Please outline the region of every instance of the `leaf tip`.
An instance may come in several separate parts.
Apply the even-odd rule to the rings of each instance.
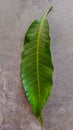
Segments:
[[[41,123],[41,128],[43,128],[43,121],[42,114],[41,111],[38,118],[39,118],[40,125]]]

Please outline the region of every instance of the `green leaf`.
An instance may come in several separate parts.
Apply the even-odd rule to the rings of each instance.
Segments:
[[[52,8],[51,7],[49,11],[48,9],[45,14],[42,18],[34,20],[33,22],[28,29],[26,33],[24,43],[21,59],[21,66],[20,64],[21,70],[21,75],[24,88],[28,99],[32,107],[34,113],[39,119],[42,124],[42,117],[41,113],[43,108],[46,103],[51,91],[53,83],[52,76],[53,76],[53,72],[54,68],[52,62],[50,47],[50,43],[49,28],[48,20],[46,18],[47,14],[48,14]]]

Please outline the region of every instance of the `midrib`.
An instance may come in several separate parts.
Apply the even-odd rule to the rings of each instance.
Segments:
[[[41,22],[38,34],[37,47],[37,75],[38,83],[38,87],[39,99],[38,103],[39,107],[39,109],[41,109],[40,106],[40,87],[39,74],[39,51],[40,39],[41,32],[44,20],[44,17]]]

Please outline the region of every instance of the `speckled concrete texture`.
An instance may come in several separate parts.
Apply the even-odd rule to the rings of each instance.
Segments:
[[[0,130],[41,130],[40,124],[39,123],[35,116],[33,115],[32,110],[26,98],[23,88],[20,76],[20,63],[21,53],[23,45],[24,36],[27,29],[29,25],[34,19],[39,17],[42,16],[46,9],[52,5],[53,6],[53,10],[52,11],[47,18],[48,18],[50,26],[51,44],[51,48],[54,67],[54,75],[53,77],[54,81],[53,90],[49,99],[43,111],[44,126],[44,130],[73,130],[73,0],[68,0],[70,1],[64,0],[16,0],[0,0]]]

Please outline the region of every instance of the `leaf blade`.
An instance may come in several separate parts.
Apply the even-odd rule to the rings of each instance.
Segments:
[[[44,16],[40,19],[38,19],[33,22],[28,29],[26,33],[24,42],[24,46],[21,59],[21,74],[24,87],[27,96],[29,101],[32,106],[34,114],[38,117],[40,118],[40,122],[42,122],[42,119],[41,112],[50,94],[52,88],[53,80],[52,81],[53,71],[54,67],[53,67],[50,48],[50,44],[49,27],[48,21]]]

